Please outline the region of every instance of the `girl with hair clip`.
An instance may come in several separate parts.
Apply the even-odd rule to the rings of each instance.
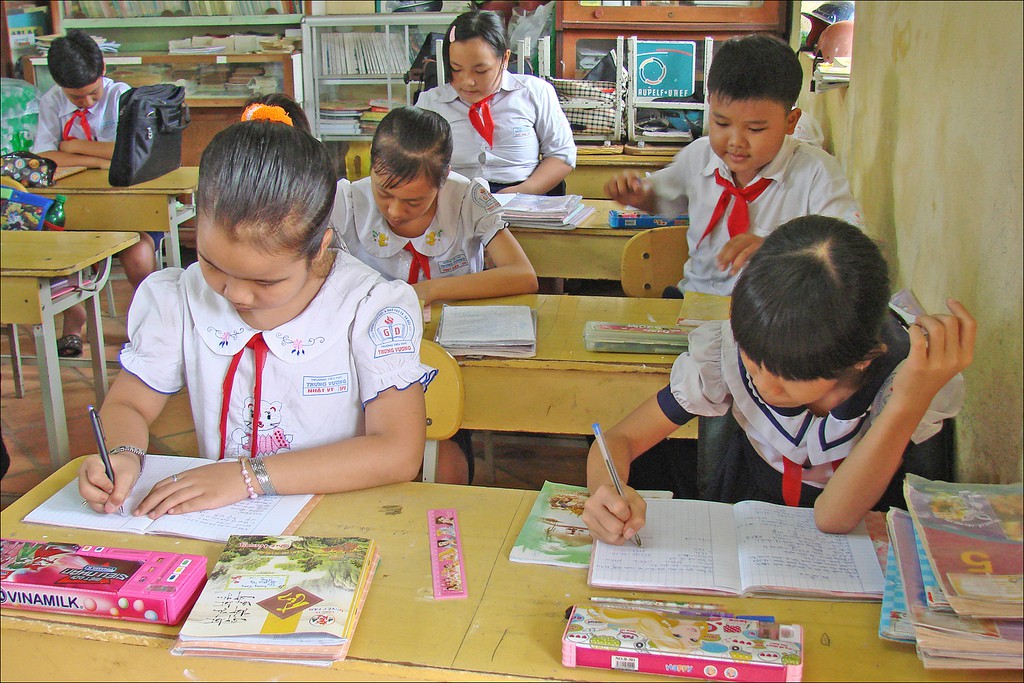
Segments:
[[[959,373],[972,361],[977,323],[961,303],[948,299],[949,315],[920,315],[908,330],[888,307],[889,281],[886,263],[877,245],[859,229],[838,219],[815,215],[790,220],[768,236],[743,271],[734,289],[730,320],[707,323],[690,334],[689,350],[676,360],[667,386],[606,433],[607,444],[621,477],[628,473],[631,461],[696,415],[717,416],[731,412],[739,426],[718,462],[705,497],[729,503],[747,499],[814,508],[816,524],[823,532],[846,533],[853,529],[870,509],[900,504],[904,453],[938,433],[944,420],[957,414],[963,401],[963,378]],[[582,517],[595,537],[619,545],[644,527],[646,504],[630,486],[621,497],[611,485],[599,451],[592,447],[588,461],[588,483],[591,493]]]
[[[474,10],[459,15],[448,28],[443,43],[443,62],[448,82],[421,94],[416,106],[438,112],[450,123],[456,142],[453,159],[453,169],[466,177],[481,177],[489,181],[491,192],[565,195],[565,179],[575,166],[577,152],[570,126],[551,84],[533,76],[508,73],[510,55],[501,18],[491,11]]]
[[[352,490],[414,479],[423,459],[425,415],[423,389],[435,372],[418,360],[422,324],[415,292],[403,281],[389,281],[345,252],[332,249],[329,223],[335,192],[335,177],[327,151],[318,140],[286,123],[281,107],[263,105],[265,109],[217,134],[202,155],[197,194],[197,263],[186,269],[163,269],[144,281],[127,315],[129,340],[120,354],[122,368],[101,408],[116,484],[107,479],[99,456],[87,457],[79,471],[79,493],[96,512],[116,511],[132,489],[144,464],[150,426],[173,394],[187,387],[201,456],[214,461],[158,482],[132,513],[153,517],[215,508],[260,495],[324,493]]]
[[[501,218],[500,207],[481,179],[471,180],[451,170],[452,140],[450,125],[437,113],[414,107],[392,109],[379,123],[370,146],[370,176],[351,183],[344,179],[338,181],[332,222],[349,252],[388,278],[410,282],[425,308],[433,302],[497,297],[537,292],[536,274],[526,255]],[[464,467],[462,456],[450,450],[452,443],[442,443],[438,464],[438,482],[463,483],[473,480],[469,443],[465,438],[462,449],[469,461]],[[491,264],[484,268],[485,253]]]
[[[268,93],[270,94],[255,95],[245,103],[241,117],[241,121],[258,120],[270,120],[286,123],[304,132],[312,134],[311,127],[304,111],[294,99],[282,93]]]

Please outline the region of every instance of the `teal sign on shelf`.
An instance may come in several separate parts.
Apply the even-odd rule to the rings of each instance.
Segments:
[[[638,41],[636,60],[636,97],[646,99],[673,98],[684,98],[693,95],[695,86],[696,43],[691,41]]]

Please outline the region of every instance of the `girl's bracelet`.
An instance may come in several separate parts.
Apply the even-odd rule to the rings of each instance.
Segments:
[[[256,493],[252,484],[252,480],[248,470],[246,467],[245,462],[246,458],[239,458],[242,476],[248,492],[248,497],[254,500],[258,498],[258,494]]]
[[[278,495],[273,485],[261,455],[250,460],[250,466],[265,495]]]
[[[146,459],[146,451],[140,448],[128,445],[121,445],[108,451],[108,455],[112,455],[124,452],[132,453],[138,456],[140,467],[140,474],[143,472]]]

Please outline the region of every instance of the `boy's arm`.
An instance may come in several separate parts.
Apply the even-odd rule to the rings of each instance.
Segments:
[[[818,528],[827,533],[847,533],[853,529],[882,496],[900,466],[905,448],[938,392],[972,361],[976,332],[976,322],[963,305],[951,299],[947,303],[952,315],[920,315],[909,330],[911,347],[910,354],[897,372],[889,399],[862,439],[838,468],[816,501],[814,508],[815,520]]]
[[[657,213],[657,198],[651,183],[634,171],[628,171],[614,177],[606,183],[604,190],[606,195],[611,199],[625,206],[632,206],[652,214]]]
[[[421,281],[413,286],[425,306],[439,300],[449,301],[474,299],[535,293],[539,286],[534,268],[519,243],[506,227],[497,232],[486,246],[486,252],[494,266],[478,273]]]
[[[71,139],[60,142],[59,149],[61,152],[89,157],[95,157],[108,160],[112,159],[116,142],[103,142],[75,139]]]
[[[110,157],[86,155],[54,150],[39,153],[40,156],[50,159],[56,162],[58,167],[85,166],[89,168],[109,169],[110,165]],[[89,143],[92,144],[109,144],[107,143]]]

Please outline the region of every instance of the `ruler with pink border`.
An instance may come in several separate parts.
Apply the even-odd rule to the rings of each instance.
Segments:
[[[434,599],[466,598],[468,594],[457,512],[455,509],[428,509],[428,523]]]

